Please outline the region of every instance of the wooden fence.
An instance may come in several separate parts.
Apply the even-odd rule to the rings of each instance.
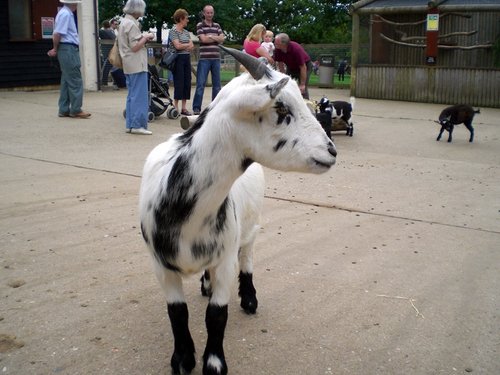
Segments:
[[[358,65],[354,73],[355,77],[351,87],[351,94],[357,97],[420,102],[452,104],[458,104],[463,103],[475,106],[500,108],[500,69],[460,68],[450,68],[414,66]]]

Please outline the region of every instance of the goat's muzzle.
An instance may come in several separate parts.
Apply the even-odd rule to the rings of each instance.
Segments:
[[[336,158],[337,156],[337,152],[335,146],[334,147],[333,143],[330,143],[328,147],[328,152],[333,156]]]

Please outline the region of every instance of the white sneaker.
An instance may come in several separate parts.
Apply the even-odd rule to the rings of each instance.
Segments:
[[[132,128],[130,132],[133,134],[150,135],[152,134],[152,132],[146,129],[141,127],[142,128]]]

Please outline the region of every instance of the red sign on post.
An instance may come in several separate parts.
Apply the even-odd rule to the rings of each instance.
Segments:
[[[435,65],[436,63],[438,51],[439,20],[439,11],[437,8],[429,9],[427,16],[426,31],[427,42],[426,47],[426,64],[431,65]]]

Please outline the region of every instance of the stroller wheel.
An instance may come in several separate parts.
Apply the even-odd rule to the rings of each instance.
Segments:
[[[148,122],[152,122],[155,118],[155,116],[153,112],[148,112]]]
[[[126,109],[124,109],[122,115],[123,113],[123,117],[126,118]]]
[[[167,117],[170,119],[177,119],[179,117],[179,113],[177,109],[174,107],[172,107],[167,110]]]

